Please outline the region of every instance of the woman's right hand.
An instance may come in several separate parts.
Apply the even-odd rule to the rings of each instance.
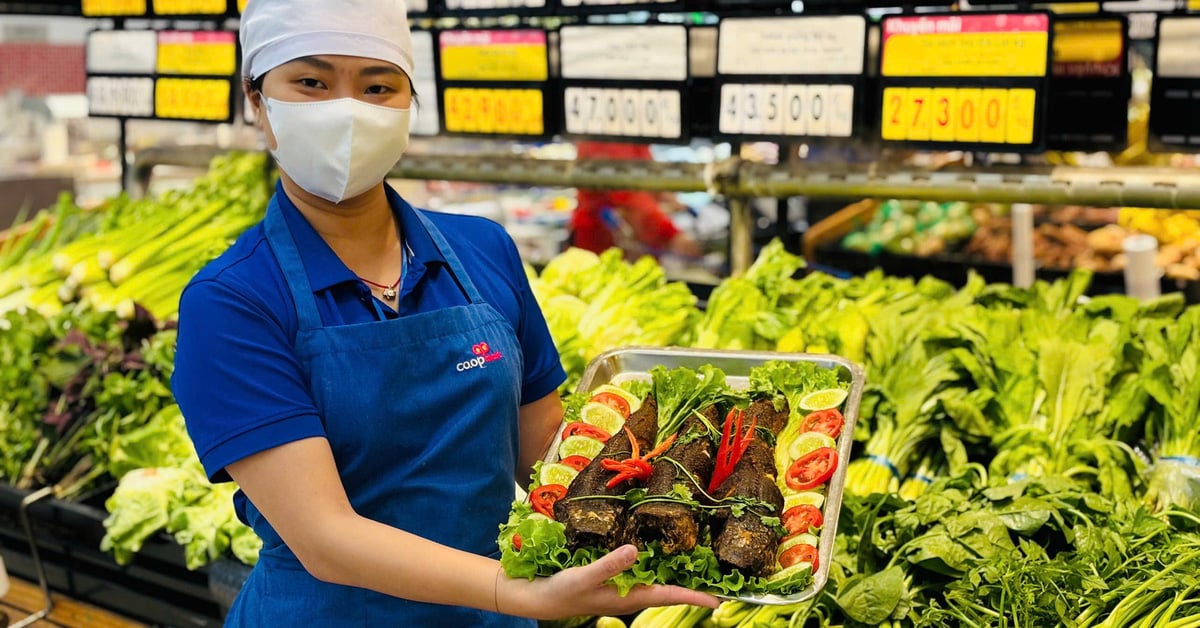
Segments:
[[[637,560],[637,549],[632,545],[624,545],[590,565],[568,569],[548,578],[540,578],[531,582],[523,579],[510,579],[499,573],[497,601],[500,613],[539,619],[559,619],[577,616],[628,615],[649,607],[688,604],[713,608],[719,605],[720,600],[712,595],[675,586],[661,585],[637,586],[623,597],[618,594],[616,587],[606,581],[632,566]]]

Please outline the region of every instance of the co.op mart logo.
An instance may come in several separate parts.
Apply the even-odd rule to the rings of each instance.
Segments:
[[[485,342],[481,342],[472,346],[471,351],[475,357],[456,364],[456,371],[463,372],[478,368],[485,368],[487,364],[501,359],[504,356],[498,351],[493,351],[489,345]]]

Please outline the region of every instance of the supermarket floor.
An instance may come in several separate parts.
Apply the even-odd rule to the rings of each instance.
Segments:
[[[69,599],[58,594],[54,595],[55,607],[47,619],[32,624],[32,628],[145,628],[144,624],[137,623],[103,610]],[[34,584],[12,578],[8,594],[0,600],[0,627],[20,621],[34,612],[43,608],[44,599],[39,588]]]

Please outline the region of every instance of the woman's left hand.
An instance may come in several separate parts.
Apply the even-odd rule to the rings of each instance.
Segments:
[[[592,564],[565,570],[553,576],[532,581],[506,578],[502,573],[498,574],[497,606],[500,613],[539,619],[558,619],[584,615],[593,616],[606,615],[615,616],[632,614],[648,607],[684,604],[716,608],[721,600],[711,595],[676,586],[662,585],[638,586],[622,597],[608,580],[632,566],[637,560],[637,549],[632,545],[624,545]]]

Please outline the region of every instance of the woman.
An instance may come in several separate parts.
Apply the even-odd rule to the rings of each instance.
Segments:
[[[242,18],[243,66],[258,123],[282,173],[265,219],[198,275],[182,296],[174,389],[202,462],[213,481],[237,481],[236,511],[265,541],[261,556],[227,620],[230,625],[269,626],[393,625],[440,626],[527,625],[514,617],[542,618],[629,612],[648,606],[683,602],[715,605],[709,596],[670,587],[645,587],[621,599],[604,581],[633,564],[633,547],[623,548],[595,564],[534,581],[506,579],[496,559],[495,538],[512,500],[514,480],[523,480],[550,444],[563,412],[556,390],[565,377],[511,241],[500,227],[482,219],[416,212],[382,181],[407,146],[412,66],[410,36],[402,0],[252,0]]]

